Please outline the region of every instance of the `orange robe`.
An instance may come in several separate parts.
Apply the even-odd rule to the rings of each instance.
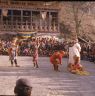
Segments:
[[[62,64],[62,57],[65,55],[60,53],[61,52],[55,52],[50,58],[50,62],[53,64]]]

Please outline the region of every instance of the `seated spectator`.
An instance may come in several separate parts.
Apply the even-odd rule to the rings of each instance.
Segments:
[[[30,83],[27,79],[23,78],[20,79],[19,79],[16,81],[16,85],[14,89],[15,96],[31,96],[31,94],[32,88]]]

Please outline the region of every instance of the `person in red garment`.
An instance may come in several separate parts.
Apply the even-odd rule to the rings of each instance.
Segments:
[[[33,61],[34,67],[39,68],[38,63],[39,53],[38,55],[39,51],[38,53],[39,44],[40,43],[36,42],[34,44],[33,57]]]
[[[62,62],[62,58],[65,54],[65,52],[63,51],[56,51],[58,52],[54,52],[50,57],[50,61],[53,65],[54,71],[59,71],[58,66],[59,68],[59,63],[61,66]]]

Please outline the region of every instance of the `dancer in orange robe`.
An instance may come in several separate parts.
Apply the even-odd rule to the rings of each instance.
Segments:
[[[59,68],[59,64],[62,64],[62,58],[65,54],[65,52],[63,51],[58,51],[54,53],[50,56],[50,61],[53,65],[54,69],[54,71],[59,71],[58,66]]]

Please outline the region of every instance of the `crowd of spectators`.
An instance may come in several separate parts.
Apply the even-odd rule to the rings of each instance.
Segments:
[[[89,43],[81,43],[81,59],[86,60],[93,62],[95,62],[95,43],[91,43],[87,42]]]
[[[66,51],[68,46],[67,47],[68,43],[66,42],[59,42],[57,39],[53,38],[31,38],[33,39],[22,40],[18,40],[19,44],[18,42],[19,46],[19,50],[18,48],[19,52],[17,53],[21,56],[31,56],[33,51],[34,44],[35,42],[38,43],[39,47],[39,56],[50,56],[50,53],[51,55],[54,51],[58,50],[62,50]],[[9,46],[10,48],[11,42],[12,41],[4,40],[0,40],[0,47],[1,45],[0,50],[0,54],[4,55],[8,55],[8,51],[7,53]]]
[[[41,37],[37,38],[35,36],[35,38],[24,40],[18,40],[19,47],[18,51],[18,55],[21,56],[32,56],[33,52],[34,43],[36,42],[39,46],[38,53],[39,51],[39,56],[49,56],[57,50],[61,50],[68,51],[69,43],[66,41],[61,42],[57,39],[53,38],[47,38],[49,37],[45,38],[39,38]],[[86,43],[82,43],[84,42],[80,43],[81,47],[81,59],[86,60],[88,60],[92,62],[95,62],[95,43],[89,43],[91,42]],[[11,41],[9,40],[0,40],[0,54],[3,55],[8,55],[8,48],[10,47],[11,43]]]

